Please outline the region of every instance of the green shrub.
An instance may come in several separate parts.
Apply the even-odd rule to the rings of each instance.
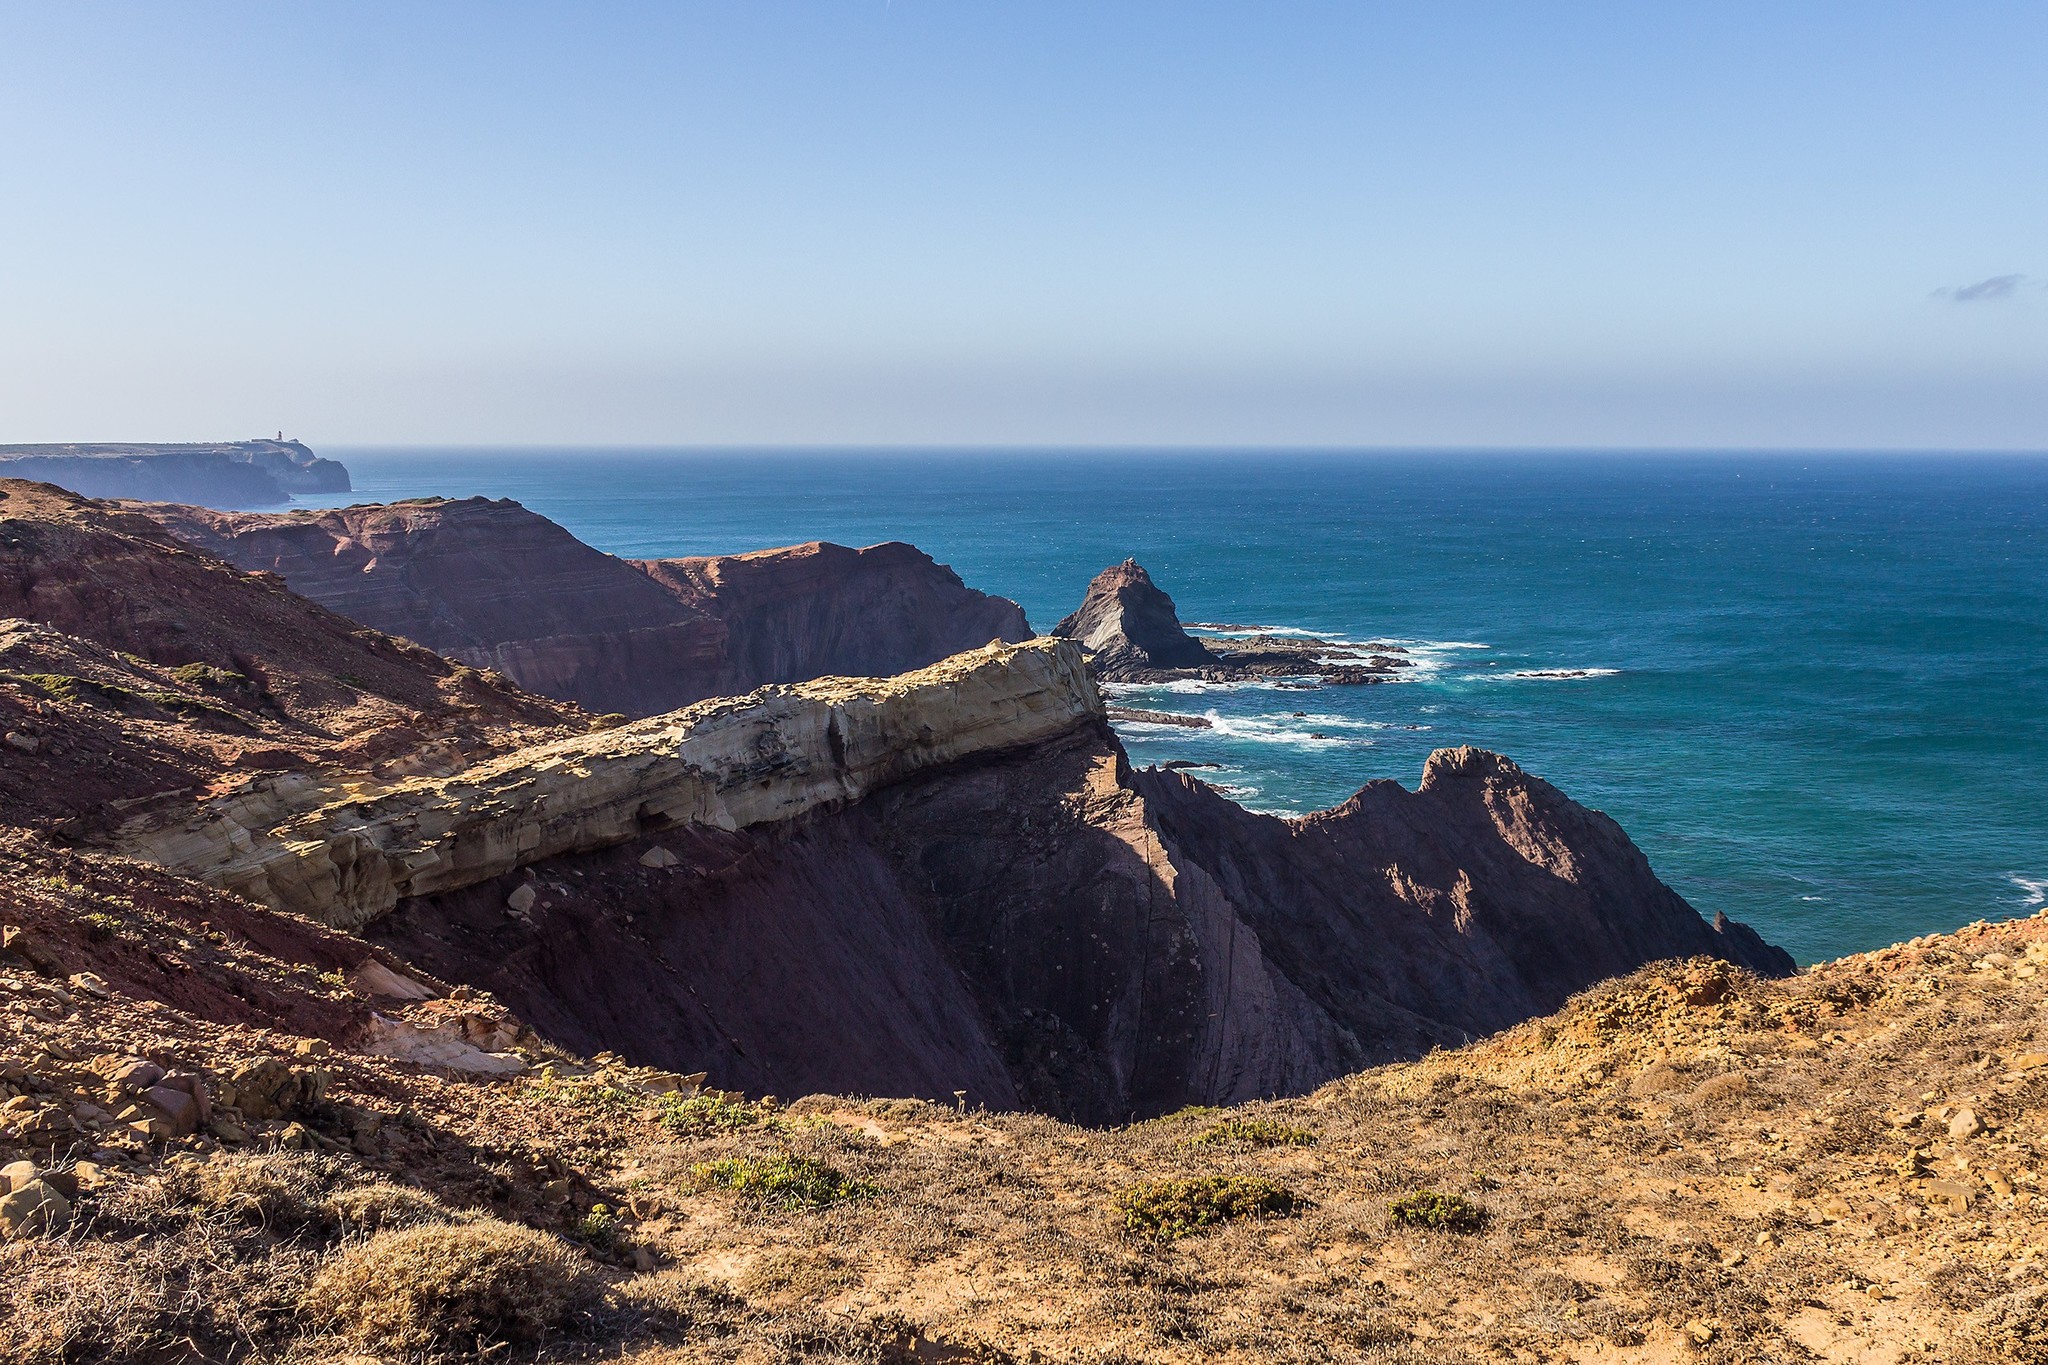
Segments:
[[[1291,1191],[1268,1180],[1236,1175],[1156,1180],[1127,1187],[1114,1197],[1113,1206],[1125,1231],[1144,1233],[1167,1240],[1185,1236],[1207,1227],[1243,1217],[1285,1216],[1297,1211],[1301,1202]]]
[[[608,1252],[616,1246],[621,1229],[620,1219],[616,1211],[608,1204],[600,1202],[593,1205],[587,1214],[577,1224],[576,1233],[579,1238]]]
[[[1185,1106],[1178,1110],[1144,1121],[1148,1123],[1162,1124],[1226,1113],[1224,1108],[1218,1106],[1197,1104]]]
[[[80,916],[78,921],[85,926],[89,941],[96,943],[106,943],[120,935],[125,924],[120,918],[104,912],[94,911]]]
[[[871,1183],[853,1180],[821,1161],[785,1151],[765,1158],[730,1158],[696,1165],[692,1174],[702,1187],[730,1189],[768,1206],[786,1209],[821,1208],[838,1202],[869,1197],[879,1192]]]
[[[1249,1119],[1233,1117],[1211,1125],[1189,1139],[1192,1144],[1215,1146],[1266,1148],[1285,1146],[1310,1146],[1317,1142],[1318,1136],[1314,1131],[1268,1119]]]
[[[243,674],[204,663],[189,663],[170,670],[172,676],[185,685],[199,687],[238,687],[248,683],[248,678]]]
[[[714,1092],[684,1098],[679,1093],[671,1092],[661,1098],[658,1120],[669,1132],[682,1137],[703,1137],[757,1127],[774,1130],[783,1128],[782,1122],[766,1107]]]
[[[1396,1226],[1466,1232],[1477,1230],[1485,1220],[1484,1209],[1457,1195],[1444,1195],[1427,1189],[1413,1192],[1390,1204],[1390,1220]]]
[[[624,1116],[639,1112],[644,1098],[638,1091],[627,1089],[593,1077],[566,1077],[544,1076],[528,1083],[524,1092],[534,1099],[593,1115]]]

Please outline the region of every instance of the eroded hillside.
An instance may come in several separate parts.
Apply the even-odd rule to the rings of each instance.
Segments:
[[[19,928],[0,962],[0,1160],[17,1192],[0,1205],[0,1356],[10,1360],[390,1360],[437,1352],[460,1358],[692,1361],[2039,1361],[2045,1277],[2037,1207],[2048,1143],[2035,1121],[2048,1079],[2048,920],[1975,927],[1767,982],[1712,959],[1648,968],[1486,1042],[1356,1074],[1300,1098],[1093,1130],[1040,1117],[900,1100],[697,1095],[695,1078],[564,1056],[479,992],[450,988],[353,940],[157,872],[15,840],[2,849]]]

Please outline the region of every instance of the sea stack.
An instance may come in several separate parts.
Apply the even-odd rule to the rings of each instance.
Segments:
[[[1054,634],[1074,638],[1089,652],[1099,675],[1110,680],[1130,671],[1205,667],[1218,662],[1206,646],[1183,630],[1171,597],[1156,586],[1147,571],[1132,558],[1099,573],[1091,582],[1081,607],[1054,627]]]

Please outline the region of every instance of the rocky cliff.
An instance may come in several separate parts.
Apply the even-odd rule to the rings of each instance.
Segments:
[[[151,802],[177,803],[259,771],[337,770],[364,776],[457,767],[480,756],[586,729],[590,719],[574,707],[517,691],[500,679],[373,632],[291,593],[273,576],[246,574],[178,542],[150,518],[46,485],[0,479],[0,822],[102,834]]]
[[[350,491],[349,473],[340,462],[319,457],[298,441],[260,440],[213,444],[81,444],[0,446],[0,477],[45,481],[91,497],[183,502],[230,508],[262,507],[288,503],[293,492],[329,493]]]
[[[1434,755],[1417,791],[1374,783],[1340,809],[1294,822],[1249,814],[1186,776],[1130,770],[1074,641],[990,645],[905,676],[778,685],[617,727],[348,622],[260,576],[181,546],[146,516],[18,482],[0,491],[0,643],[0,820],[129,854],[278,908],[365,931],[429,975],[489,988],[561,1045],[714,1076],[723,1086],[969,1096],[1103,1123],[1202,1102],[1301,1090],[1349,1069],[1498,1029],[1608,975],[1656,958],[1710,953],[1768,972],[1790,964],[1738,926],[1711,927],[1662,884],[1619,829],[1496,756],[1461,749]]]
[[[1658,958],[1710,953],[1774,974],[1792,963],[1737,925],[1716,930],[1659,881],[1617,828],[1496,756],[1462,749],[1433,756],[1419,791],[1378,783],[1340,810],[1294,822],[1250,814],[1185,776],[1132,771],[1106,726],[1090,722],[1025,748],[907,777],[850,805],[821,805],[790,819],[733,831],[699,823],[641,836],[599,853],[549,860],[462,890],[411,898],[368,928],[373,939],[432,973],[486,987],[548,1036],[580,1051],[612,1050],[652,1065],[710,1069],[718,1084],[757,1090],[911,1094],[1044,1110],[1093,1124],[1307,1088],[1360,1066],[1458,1044],[1555,1005],[1608,973]]]
[[[1046,640],[970,651],[924,670],[876,680],[827,679],[706,702],[656,718],[523,750],[443,776],[420,776],[377,785],[353,774],[257,778],[186,811],[152,815],[122,828],[113,842],[123,851],[332,925],[353,928],[389,910],[400,898],[462,888],[559,855],[605,848],[653,831],[698,824],[728,830],[791,819],[825,804],[849,802],[920,771],[1043,740],[1102,716],[1101,704],[1071,643]]]
[[[236,516],[189,508],[148,508],[180,537],[245,568],[279,573],[294,590],[352,618],[469,663],[500,670],[526,688],[602,711],[649,716],[713,696],[741,694],[763,685],[829,676],[884,676],[913,669],[994,640],[1017,643],[1032,633],[1016,604],[966,588],[954,573],[911,546],[891,543],[858,550],[818,543],[745,555],[641,562],[618,559],[584,545],[559,526],[511,501],[473,498],[362,506],[317,513]]]

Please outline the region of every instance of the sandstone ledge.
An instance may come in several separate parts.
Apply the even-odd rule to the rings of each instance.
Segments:
[[[338,927],[356,927],[388,911],[402,898],[468,886],[544,858],[607,847],[675,824],[702,824],[730,830],[790,818],[827,804],[851,801],[921,770],[980,754],[1032,744],[1102,719],[1105,711],[1074,642],[1044,638],[1015,645],[993,644],[887,680],[829,678],[706,702],[626,726],[521,750],[450,775],[371,786],[336,775],[289,774],[261,779],[176,815],[146,817],[119,832],[119,850]]]

